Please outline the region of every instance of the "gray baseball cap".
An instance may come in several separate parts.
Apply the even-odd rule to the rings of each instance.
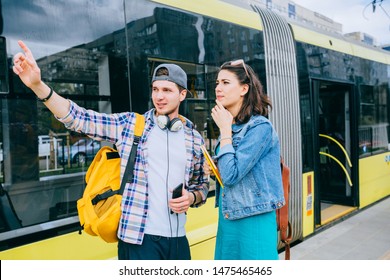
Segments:
[[[187,75],[183,69],[177,65],[175,64],[161,64],[155,68],[152,79],[152,84],[154,81],[161,80],[165,80],[173,82],[182,87],[186,89],[189,94],[190,92],[187,88]],[[166,68],[168,71],[168,75],[155,76],[159,68]]]

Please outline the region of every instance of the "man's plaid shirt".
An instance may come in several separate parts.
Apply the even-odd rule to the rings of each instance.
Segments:
[[[118,238],[126,242],[136,244],[142,244],[144,234],[145,224],[148,213],[148,182],[147,178],[148,170],[148,150],[146,147],[146,142],[150,134],[152,128],[156,125],[153,120],[154,108],[145,113],[145,129],[138,146],[134,169],[134,178],[131,184],[127,184],[123,194],[122,203],[122,214],[118,231]],[[66,117],[59,119],[68,129],[83,133],[94,139],[101,141],[108,141],[115,144],[121,158],[121,179],[123,175],[130,153],[134,138],[135,119],[135,113],[130,112],[111,114],[99,113],[92,110],[87,110],[70,101],[71,105],[70,110]],[[204,174],[203,169],[204,157],[200,148],[204,141],[200,134],[193,128],[193,124],[189,120],[184,118],[185,122],[184,128],[185,136],[186,155],[185,180],[189,191],[198,190],[202,196],[202,203],[197,204],[196,207],[205,203],[206,201],[209,185],[208,176]]]

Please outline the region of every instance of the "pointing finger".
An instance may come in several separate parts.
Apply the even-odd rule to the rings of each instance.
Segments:
[[[21,48],[25,53],[28,58],[33,59],[34,59],[32,53],[25,43],[21,40],[19,40],[18,43]]]

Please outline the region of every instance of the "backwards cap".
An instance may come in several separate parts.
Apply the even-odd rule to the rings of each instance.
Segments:
[[[183,69],[177,65],[175,64],[161,64],[155,68],[152,79],[152,83],[155,81],[160,80],[164,80],[173,82],[187,90],[189,92],[190,92],[187,88],[187,75]],[[168,75],[164,75],[156,76],[157,71],[161,68],[166,68],[168,71]]]

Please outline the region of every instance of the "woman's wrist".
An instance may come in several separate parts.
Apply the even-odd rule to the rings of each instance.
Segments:
[[[221,137],[220,140],[221,141],[229,140],[232,141],[232,137]]]
[[[230,126],[229,128],[225,129],[227,128],[220,129],[220,135],[221,139],[223,137],[232,137],[232,132]]]
[[[220,141],[227,140],[232,140],[232,133],[230,129],[229,130],[223,129],[225,130],[220,130]]]

